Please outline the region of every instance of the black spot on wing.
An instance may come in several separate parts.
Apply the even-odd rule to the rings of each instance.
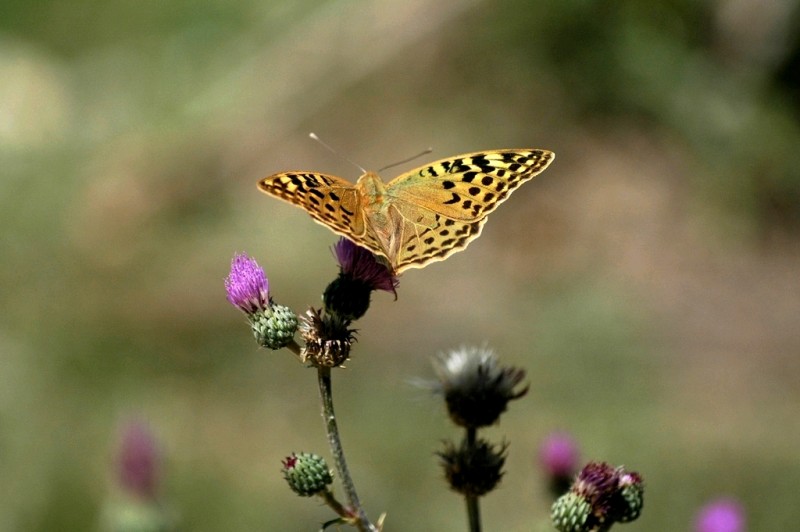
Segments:
[[[447,204],[454,204],[459,202],[460,201],[460,197],[458,194],[454,193],[452,193],[452,198],[449,200],[442,203]]]

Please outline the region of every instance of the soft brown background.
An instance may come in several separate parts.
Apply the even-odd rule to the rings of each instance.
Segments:
[[[295,449],[327,453],[313,376],[287,353],[256,350],[243,317],[225,301],[222,281],[235,251],[247,251],[265,266],[276,300],[299,311],[315,304],[337,270],[329,249],[336,238],[300,211],[256,192],[256,179],[284,169],[318,170],[357,179],[358,171],[308,139],[311,130],[366,168],[379,168],[432,145],[435,158],[491,148],[538,147],[556,151],[556,163],[502,206],[467,251],[402,277],[398,300],[376,293],[347,370],[335,372],[337,407],[351,467],[370,515],[388,512],[387,530],[465,530],[463,502],[445,488],[433,454],[445,437],[457,437],[438,402],[408,382],[431,374],[430,356],[464,344],[489,344],[507,363],[527,368],[531,389],[487,436],[512,443],[503,485],[482,503],[485,530],[545,530],[550,505],[535,463],[536,446],[553,429],[568,429],[579,439],[585,456],[640,470],[647,482],[645,514],[625,530],[688,530],[697,506],[721,494],[743,501],[753,530],[787,530],[796,525],[800,430],[800,130],[798,6],[791,0],[538,1],[281,1],[4,2],[0,19],[0,208],[2,255],[0,266],[0,530],[92,530],[113,487],[112,457],[120,423],[135,415],[149,420],[166,454],[162,495],[190,531],[313,530],[331,515],[321,504],[291,495],[279,475],[280,459]]]

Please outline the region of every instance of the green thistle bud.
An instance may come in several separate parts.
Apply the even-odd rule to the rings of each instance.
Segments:
[[[302,452],[298,454],[294,453],[282,461],[283,467],[282,472],[291,489],[299,495],[307,497],[322,492],[333,480],[332,473],[323,458],[315,454]]]
[[[298,319],[291,309],[285,306],[272,303],[265,308],[250,315],[252,329],[257,342],[262,346],[275,350],[285,347],[293,338],[298,326]]]
[[[621,499],[625,501],[625,504],[620,504],[620,515],[617,520],[620,522],[630,522],[636,520],[641,514],[643,506],[643,500],[644,486],[641,477],[636,473],[625,473],[620,480],[620,486],[619,495]]]
[[[588,529],[587,524],[592,513],[592,509],[590,503],[578,494],[572,492],[568,492],[556,500],[552,505],[551,514],[552,523],[559,532],[586,532]]]

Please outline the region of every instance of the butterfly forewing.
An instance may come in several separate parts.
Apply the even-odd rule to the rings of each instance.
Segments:
[[[547,150],[511,149],[483,152],[478,152],[441,160],[399,176],[387,184],[387,193],[397,199],[422,206],[451,219],[467,221],[481,219],[506,199],[513,190],[545,169],[555,155]]]
[[[343,179],[330,175],[307,172],[286,172],[273,175],[259,181],[258,186],[261,191],[302,208],[308,212],[314,219],[338,233],[350,237],[364,232],[364,225],[355,188],[352,184]]]

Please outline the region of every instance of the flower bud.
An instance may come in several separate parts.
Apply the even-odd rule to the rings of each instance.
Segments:
[[[293,340],[295,332],[298,327],[298,319],[292,310],[287,307],[273,303],[269,307],[258,311],[250,315],[252,329],[255,337],[259,345],[274,350],[284,347]]]
[[[292,490],[300,496],[312,496],[324,490],[333,480],[332,473],[325,461],[320,455],[302,452],[298,454],[294,453],[282,461],[283,467],[282,472],[284,477]]]
[[[590,519],[592,512],[591,506],[589,502],[578,494],[568,492],[557,499],[552,506],[551,513],[551,517],[554,527],[561,532],[583,532],[589,530],[586,526],[587,521]]]

